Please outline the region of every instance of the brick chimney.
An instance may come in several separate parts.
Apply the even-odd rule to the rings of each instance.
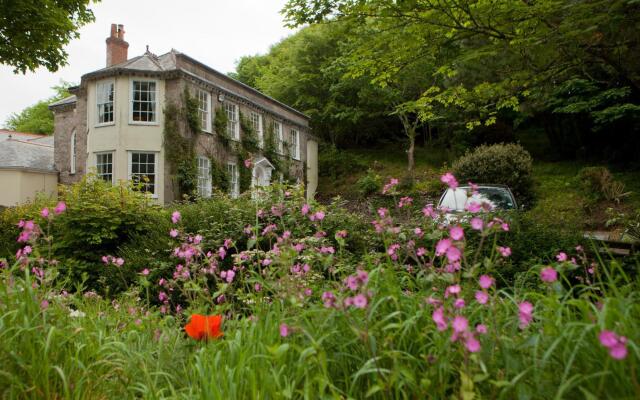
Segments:
[[[129,44],[124,39],[125,30],[123,24],[111,24],[110,37],[106,38],[107,52],[107,67],[124,62],[128,59],[128,50]]]

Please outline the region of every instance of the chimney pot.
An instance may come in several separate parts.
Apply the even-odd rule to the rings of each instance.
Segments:
[[[124,26],[121,24],[111,24],[110,36],[106,39],[107,61],[107,67],[127,61],[128,57],[128,50],[129,44],[124,39]]]

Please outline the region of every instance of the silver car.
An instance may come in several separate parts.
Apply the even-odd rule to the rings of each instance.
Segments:
[[[474,185],[474,187],[468,186],[459,186],[456,190],[449,188],[443,193],[438,203],[438,209],[445,210],[445,218],[447,222],[451,222],[456,219],[456,214],[462,213],[474,208],[480,207],[487,211],[514,210],[518,208],[518,206],[511,190],[505,185]]]

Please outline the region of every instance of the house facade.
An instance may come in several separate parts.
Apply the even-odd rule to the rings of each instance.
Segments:
[[[215,172],[222,170],[226,176],[224,188],[234,197],[247,188],[245,174],[250,173],[251,186],[264,186],[275,180],[284,179],[305,184],[308,197],[312,197],[317,186],[317,141],[309,127],[309,118],[300,112],[175,50],[158,56],[148,51],[138,57],[128,58],[123,26],[113,24],[107,43],[107,67],[82,76],[80,85],[71,89],[73,95],[49,106],[55,117],[55,164],[61,183],[74,183],[90,170],[106,181],[134,180],[161,204],[179,199],[181,194],[180,168],[170,156],[177,152],[166,133],[173,130],[189,143],[193,152],[194,172],[197,176],[197,193],[208,198],[216,185]],[[198,120],[198,132],[193,132],[184,115],[188,103]],[[258,145],[248,151],[244,145],[250,134]]]
[[[58,174],[54,168],[54,138],[50,136],[4,130],[0,129],[0,189],[0,207],[9,207],[32,201],[39,193],[48,196],[56,196],[57,190]]]

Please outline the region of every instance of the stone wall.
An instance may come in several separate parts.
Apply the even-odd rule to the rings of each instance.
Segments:
[[[79,181],[86,174],[87,148],[86,121],[86,100],[78,95],[78,100],[74,103],[67,104],[55,107],[51,110],[54,112],[54,164],[56,169],[59,173],[59,182],[65,184],[70,184]],[[76,172],[71,174],[71,136],[75,129],[76,135]]]

